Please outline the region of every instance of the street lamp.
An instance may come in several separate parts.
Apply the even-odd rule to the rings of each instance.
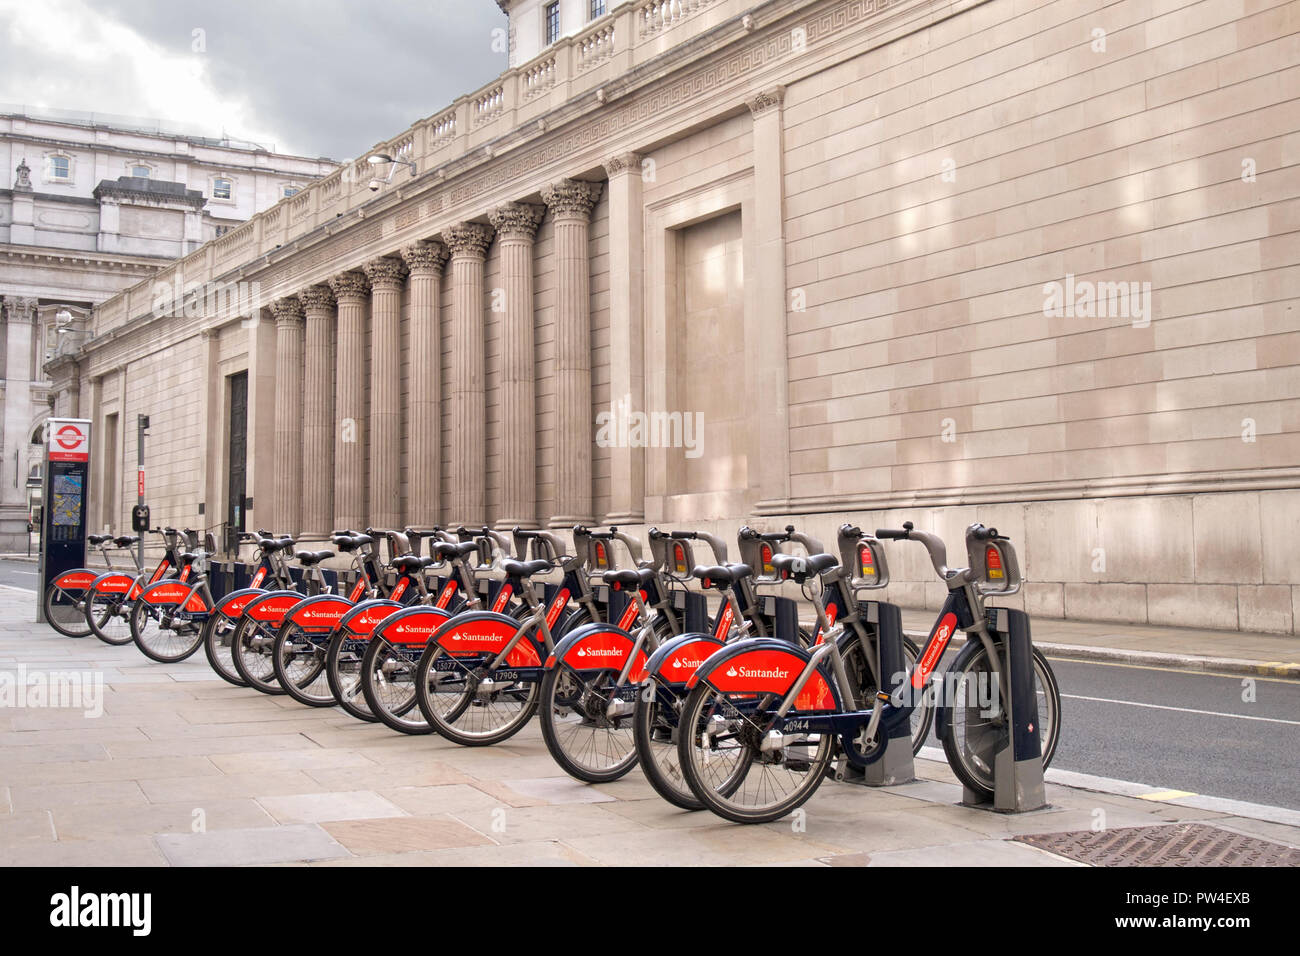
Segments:
[[[413,178],[417,173],[417,168],[415,163],[399,159],[385,153],[376,153],[371,155],[366,159],[371,165],[394,164],[409,166]]]

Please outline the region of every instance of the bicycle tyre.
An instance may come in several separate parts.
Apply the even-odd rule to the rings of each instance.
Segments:
[[[92,630],[86,619],[86,599],[89,589],[80,589],[80,594],[76,593],[76,589],[64,589],[51,582],[42,597],[44,617],[47,623],[59,633],[69,638],[78,638],[90,636]]]
[[[623,777],[637,765],[638,757],[633,726],[634,713],[622,718],[613,718],[614,728],[600,727],[599,723],[610,718],[596,717],[596,725],[591,726],[590,747],[577,740],[590,718],[583,716],[578,722],[562,721],[557,713],[561,706],[556,703],[557,693],[563,692],[567,696],[578,691],[572,685],[576,679],[587,693],[592,693],[591,685],[604,677],[607,683],[617,679],[618,671],[599,671],[577,672],[561,663],[545,673],[539,688],[539,719],[543,738],[553,758],[569,775],[589,783],[608,783]],[[617,756],[613,749],[602,756],[615,758],[601,765],[584,762],[582,755],[588,753],[597,754],[601,730],[605,730],[604,739],[614,745],[612,732],[622,731],[627,741],[617,748]],[[583,674],[592,674],[589,681]],[[576,715],[576,711],[570,708],[570,713]]]
[[[279,684],[294,700],[307,706],[318,707],[332,707],[337,703],[325,673],[325,655],[328,647],[310,639],[299,624],[288,622],[278,630],[272,649],[272,664]],[[301,654],[300,649],[290,652],[289,647],[300,648],[310,646],[311,663],[300,673],[292,670],[285,654]]]
[[[186,622],[185,631],[193,624],[193,633],[189,635],[173,626],[162,627],[161,620],[164,614],[175,613],[180,609],[180,604],[151,604],[143,600],[137,600],[133,605],[130,625],[133,641],[145,656],[158,663],[176,663],[185,660],[197,651],[202,641],[202,625]],[[174,634],[179,638],[189,636],[189,640],[166,643],[159,638],[164,631]],[[177,650],[163,650],[174,646]]]
[[[246,685],[266,694],[275,696],[286,693],[276,677],[270,653],[261,648],[269,647],[274,640],[274,634],[269,634],[253,619],[245,614],[239,619],[231,638],[231,656],[236,669]],[[253,640],[266,642],[256,648],[251,645]]]
[[[133,638],[130,631],[130,617],[133,606],[123,595],[109,594],[94,594],[86,601],[85,614],[87,622],[95,636],[109,646],[123,646],[133,643]],[[128,606],[123,611],[123,605]]]
[[[248,683],[239,675],[234,663],[232,649],[233,633],[237,625],[237,620],[215,610],[205,623],[203,633],[203,644],[206,658],[217,676],[233,685],[243,687]]]

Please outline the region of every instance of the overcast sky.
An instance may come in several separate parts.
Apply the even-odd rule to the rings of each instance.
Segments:
[[[0,103],[147,117],[198,127],[206,135],[229,135],[301,155],[352,158],[491,80],[508,66],[501,39],[508,21],[493,0],[206,0],[0,0]]]

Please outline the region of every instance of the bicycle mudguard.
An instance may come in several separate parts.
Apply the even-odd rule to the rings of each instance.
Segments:
[[[343,597],[336,595],[316,595],[302,600],[287,615],[287,621],[306,629],[331,632],[338,626],[344,615],[353,609],[355,605]]]
[[[692,690],[702,679],[720,692],[787,694],[811,658],[807,650],[774,638],[751,638],[728,644],[710,656],[687,681],[686,688]],[[812,673],[795,702],[795,710],[802,711],[839,709],[840,701],[832,683],[819,668]]]
[[[461,614],[449,620],[435,632],[431,641],[452,656],[495,655],[506,647],[520,628],[520,622],[504,614],[488,611]],[[512,649],[505,662],[513,667],[539,667],[542,663],[536,643],[526,634]]]
[[[242,616],[247,617],[261,624],[266,624],[278,629],[282,624],[289,613],[305,600],[304,594],[296,591],[272,591],[262,593],[249,602],[245,608]]]
[[[706,632],[697,632],[677,636],[665,642],[651,655],[643,669],[632,676],[633,682],[642,683],[652,675],[666,683],[684,685],[695,672],[714,652],[726,645]]]
[[[57,576],[52,583],[60,590],[86,590],[90,588],[97,577],[97,573],[91,570],[82,568],[69,571]]]
[[[230,592],[217,601],[213,612],[231,619],[238,619],[251,601],[255,598],[269,592],[260,588],[247,588]]]
[[[388,617],[403,609],[400,603],[384,599],[374,599],[353,606],[341,618],[338,627],[344,631],[348,639],[357,640],[368,640],[377,626]]]
[[[122,595],[124,600],[133,600],[138,597],[143,589],[135,577],[124,572],[110,571],[95,578],[91,586],[90,590],[96,594],[117,596]]]
[[[150,606],[177,605],[189,595],[183,611],[203,613],[209,610],[203,599],[201,592],[197,591],[190,595],[190,585],[177,580],[164,580],[146,588],[141,592],[139,600]]]
[[[635,646],[635,639],[627,631],[609,624],[593,623],[578,628],[555,645],[545,664],[546,669],[553,669],[560,661],[575,670],[621,670]],[[636,672],[645,667],[646,659],[645,651],[638,651],[633,663],[632,672]]]
[[[435,607],[422,605],[413,607],[405,607],[388,615],[374,627],[371,636],[395,644],[409,645],[413,644],[423,646],[429,643],[435,632],[451,618],[449,611]]]

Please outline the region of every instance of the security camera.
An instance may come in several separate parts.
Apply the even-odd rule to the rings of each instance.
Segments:
[[[368,185],[370,190],[375,192],[379,191],[383,184],[381,180],[377,179],[370,180]]]

